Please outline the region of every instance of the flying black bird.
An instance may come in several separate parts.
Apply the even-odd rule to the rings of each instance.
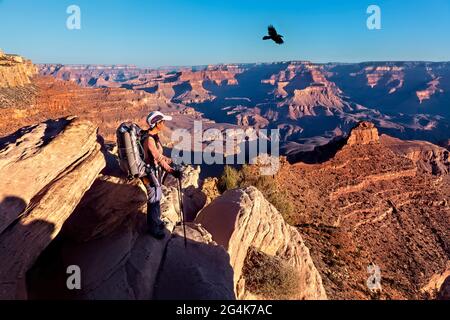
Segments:
[[[268,36],[264,36],[263,39],[263,40],[267,40],[271,39],[272,40],[276,43],[280,45],[284,43],[283,39],[283,36],[278,34],[275,28],[271,25],[269,25],[268,28]]]

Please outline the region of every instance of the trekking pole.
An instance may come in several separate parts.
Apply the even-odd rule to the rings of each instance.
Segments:
[[[185,219],[183,203],[182,185],[181,176],[178,180],[179,201],[180,211],[181,221],[183,226],[184,242],[185,248],[187,248],[186,228],[185,223]]]

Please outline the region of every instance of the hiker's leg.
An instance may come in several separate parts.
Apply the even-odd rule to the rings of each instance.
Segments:
[[[155,233],[160,230],[159,226],[161,222],[160,221],[160,204],[161,203],[158,202],[154,203],[148,203],[147,206],[147,223],[149,230],[153,233]]]
[[[159,229],[162,222],[160,218],[161,211],[160,210],[160,201],[162,193],[161,188],[153,185],[148,185],[147,188],[148,199],[147,206],[147,223],[149,228],[152,233],[158,233]]]

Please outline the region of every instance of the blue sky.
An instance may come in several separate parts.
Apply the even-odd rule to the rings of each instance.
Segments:
[[[327,62],[331,61],[350,62],[381,60],[411,60],[450,61],[450,0],[295,0],[291,1],[261,0],[148,0],[144,1],[102,0],[0,0],[0,46],[5,52],[22,54],[38,63],[85,63],[108,64],[135,64],[139,66],[196,65],[237,62],[262,62],[292,60],[310,60],[316,62]],[[382,12],[382,30],[369,31],[366,26],[366,9],[371,4],[380,5]],[[67,6],[75,4],[81,8],[81,30],[71,31],[66,28]],[[266,32],[267,24],[274,24],[280,33],[285,36],[286,44],[281,46],[260,39]]]

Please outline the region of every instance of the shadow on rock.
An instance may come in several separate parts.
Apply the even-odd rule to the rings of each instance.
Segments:
[[[65,127],[70,123],[73,118],[68,117],[70,118],[51,119],[44,122],[41,124],[45,125],[45,131],[42,138],[43,144],[40,146],[43,147],[48,144],[51,140],[64,130]],[[18,130],[14,133],[0,139],[0,149],[2,149],[8,145],[16,143],[16,144],[20,144],[20,138],[25,135],[31,132],[40,125],[31,125]]]
[[[85,241],[107,235],[113,231],[122,224],[125,220],[133,218],[135,214],[140,213],[141,209],[146,203],[146,194],[136,181],[129,182],[121,179],[109,176],[103,176],[96,180],[91,188],[85,195],[70,217],[65,221],[62,231],[62,236],[79,241]]]
[[[235,298],[233,279],[233,270],[230,264],[230,257],[223,247],[218,245],[212,241],[210,234],[200,226],[193,224],[187,224],[187,246],[184,245],[183,231],[181,225],[176,228],[172,237],[167,246],[165,255],[156,284],[153,298],[157,300],[234,300]]]
[[[294,164],[300,162],[308,164],[317,164],[324,163],[335,157],[335,155],[347,144],[347,138],[338,137],[333,139],[328,143],[324,145],[315,147],[312,151],[305,151],[286,155],[289,163]]]
[[[0,265],[0,300],[28,299],[28,295],[26,281],[26,273],[36,261],[51,239],[51,235],[55,229],[55,225],[44,220],[34,220],[25,225],[21,219],[17,219],[0,233],[0,261],[3,261]],[[12,204],[16,207],[22,208],[22,212],[26,208],[26,204],[24,200],[20,198],[11,196],[6,198],[0,204],[1,208],[7,210]]]

